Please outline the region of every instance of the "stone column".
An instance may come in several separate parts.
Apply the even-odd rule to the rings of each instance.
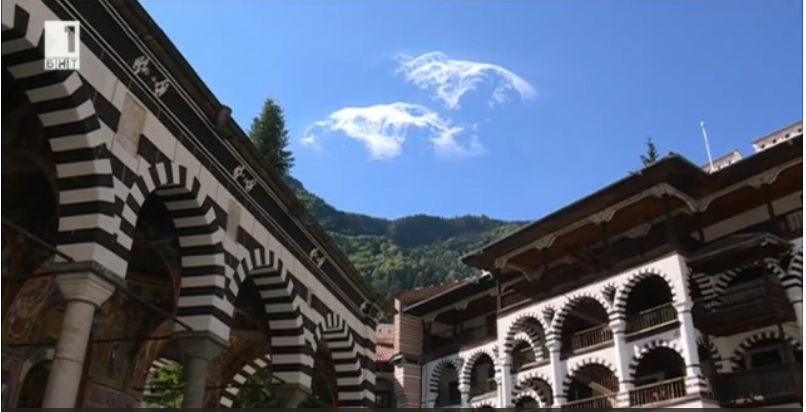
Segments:
[[[674,304],[678,314],[679,327],[680,331],[680,339],[683,351],[686,370],[686,392],[688,395],[699,394],[702,388],[705,384],[701,373],[696,336],[693,319],[691,312],[693,304],[689,301],[682,301]]]
[[[174,334],[179,346],[185,355],[184,373],[185,377],[185,382],[182,408],[200,409],[204,407],[204,403],[207,380],[207,373],[209,361],[216,357],[222,349],[228,344],[218,337],[203,331],[190,331],[188,332],[178,332]]]
[[[497,383],[498,397],[499,401],[498,404],[498,408],[509,408],[513,407],[512,398],[513,389],[512,374],[512,368],[511,366],[512,360],[511,356],[503,355],[499,360],[500,367],[499,368],[499,382]]]
[[[549,350],[553,397],[554,405],[553,403],[552,408],[561,408],[566,402],[566,395],[563,389],[563,383],[565,376],[564,370],[565,366],[560,356],[561,347],[561,343],[559,339],[555,337],[547,339],[547,346]]]
[[[629,393],[633,386],[629,363],[631,358],[630,353],[626,344],[625,334],[626,330],[626,321],[623,319],[617,319],[610,322],[610,327],[613,333],[614,347],[616,357],[617,369],[617,376],[619,384],[619,390],[617,398],[618,407],[630,407]]]
[[[460,383],[459,388],[461,399],[461,408],[463,409],[470,408],[470,385],[465,383]]]
[[[74,408],[83,374],[84,363],[96,309],[112,296],[116,287],[104,278],[91,271],[59,274],[54,278],[66,302],[61,328],[42,403],[42,408]]]

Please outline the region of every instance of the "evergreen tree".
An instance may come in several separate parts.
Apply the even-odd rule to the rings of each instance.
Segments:
[[[294,164],[294,158],[292,153],[288,150],[289,140],[288,132],[286,128],[283,110],[273,99],[267,99],[258,117],[254,118],[248,135],[262,157],[282,175],[287,175]]]
[[[144,396],[144,400],[148,408],[179,408],[182,406],[183,396],[184,375],[182,365],[172,363],[163,365],[156,369],[155,373],[148,381],[146,385],[149,388]]]
[[[648,166],[654,163],[658,160],[658,153],[655,145],[651,137],[648,137],[646,143],[646,153],[640,157],[642,163],[644,167]]]

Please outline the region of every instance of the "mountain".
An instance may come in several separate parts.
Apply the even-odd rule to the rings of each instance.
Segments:
[[[459,260],[461,256],[511,232],[526,223],[502,221],[483,216],[468,216],[445,218],[419,214],[393,220],[340,211],[306,189],[300,181],[288,175],[286,181],[316,219],[375,290],[390,298],[397,292],[431,286],[476,275],[477,271],[462,264]]]

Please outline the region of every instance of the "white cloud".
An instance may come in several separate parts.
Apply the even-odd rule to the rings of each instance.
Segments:
[[[346,107],[330,114],[327,119],[314,123],[306,129],[301,140],[303,145],[316,149],[321,149],[320,140],[324,135],[335,132],[339,132],[350,138],[361,142],[368,150],[372,159],[378,160],[395,158],[402,153],[402,146],[409,132],[419,130],[427,133],[436,154],[446,156],[460,156],[465,157],[481,154],[485,151],[478,139],[468,128],[451,124],[448,120],[422,106],[408,103],[397,102],[390,104],[382,104],[365,107]]]
[[[455,109],[459,107],[461,98],[468,92],[475,89],[482,81],[489,80],[496,85],[491,97],[490,104],[500,104],[508,101],[511,94],[518,94],[521,99],[532,99],[535,94],[534,88],[524,79],[512,72],[500,66],[494,64],[450,59],[443,52],[429,52],[416,57],[404,55],[398,56],[399,65],[397,72],[403,74],[407,81],[423,89],[432,92],[435,99],[440,100],[448,109]]]

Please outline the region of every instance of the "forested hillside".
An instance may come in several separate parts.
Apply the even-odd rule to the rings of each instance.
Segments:
[[[289,176],[287,181],[320,224],[333,238],[350,260],[376,290],[388,297],[400,291],[434,285],[471,276],[478,273],[458,261],[461,256],[514,230],[525,222],[509,222],[492,219],[486,216],[467,216],[452,218],[445,218],[423,215],[415,215],[393,220],[378,218],[360,214],[339,211],[314,194],[306,190],[301,182]]]

